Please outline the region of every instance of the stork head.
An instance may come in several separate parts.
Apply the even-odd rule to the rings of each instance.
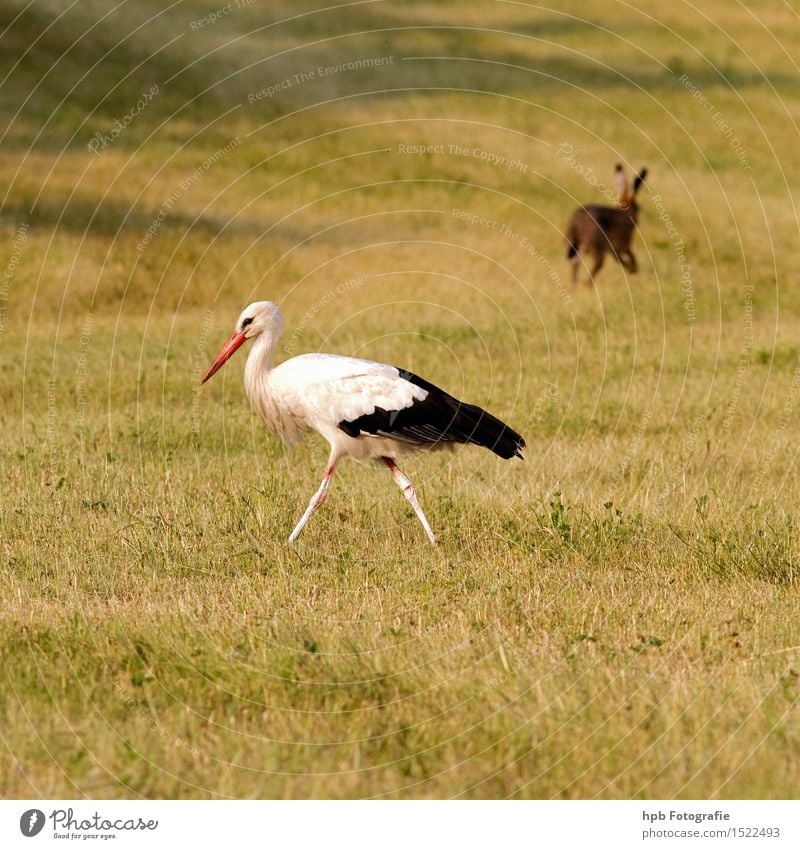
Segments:
[[[247,340],[258,336],[263,333],[267,333],[274,338],[280,336],[283,328],[283,321],[280,311],[274,303],[267,301],[260,301],[251,304],[243,310],[236,323],[234,332],[223,346],[203,377],[201,383],[205,382],[219,370],[224,364]]]

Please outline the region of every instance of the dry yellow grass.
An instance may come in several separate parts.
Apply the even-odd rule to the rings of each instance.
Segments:
[[[376,3],[306,14],[294,4],[254,4],[193,29],[216,3],[150,4],[83,4],[49,27],[59,3],[9,4],[0,14],[4,271],[0,283],[2,496],[0,791],[1,796],[686,798],[791,796],[798,785],[798,481],[794,471],[800,385],[800,290],[796,266],[797,40],[789,7],[718,1],[702,9],[601,3],[578,18],[569,5]],[[504,463],[477,449],[419,458],[408,467],[442,543],[432,550],[383,469],[343,466],[328,503],[291,551],[283,543],[318,481],[326,450],[315,441],[287,454],[245,405],[237,359],[201,393],[197,380],[244,304],[265,297],[280,303],[287,320],[284,355],[319,349],[374,358],[406,366],[513,423],[529,440],[525,463]],[[573,205],[601,197],[616,159],[652,168],[636,248],[643,270],[633,279],[608,266],[594,291],[569,287],[561,230]],[[106,136],[154,84],[160,93],[97,155],[86,148],[96,132]],[[372,57],[392,57],[382,65],[319,75],[315,69]],[[256,100],[248,96],[312,70],[316,75]]]

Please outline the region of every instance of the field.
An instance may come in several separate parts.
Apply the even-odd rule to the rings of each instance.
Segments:
[[[800,272],[798,268],[798,34],[796,10],[782,3],[590,4],[366,2],[334,7],[284,2],[80,3],[12,0],[0,8],[1,183],[0,372],[0,555],[0,797],[493,798],[787,798],[800,787],[800,485],[796,468],[800,414]],[[525,461],[505,462],[477,448],[423,455],[405,464],[441,543],[433,549],[384,468],[342,463],[328,501],[291,549],[285,540],[320,481],[328,449],[320,439],[286,450],[249,408],[242,387],[243,352],[201,390],[199,379],[247,302],[277,301],[288,325],[279,357],[322,349],[401,365],[512,423],[528,440]],[[616,161],[651,170],[642,194],[637,276],[609,262],[594,287],[572,285],[564,256],[563,225],[576,204],[607,202]]]

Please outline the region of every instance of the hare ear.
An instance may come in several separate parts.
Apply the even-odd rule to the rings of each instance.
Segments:
[[[647,168],[642,168],[642,169],[635,179],[633,189],[634,196],[638,191],[641,186],[644,182],[647,175]]]
[[[619,197],[620,204],[625,203],[630,194],[629,182],[621,163],[616,163],[614,178]]]

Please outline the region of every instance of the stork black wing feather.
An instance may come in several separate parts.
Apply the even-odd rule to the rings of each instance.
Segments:
[[[486,447],[502,458],[522,457],[521,450],[526,446],[523,437],[507,425],[480,407],[462,402],[427,381],[407,371],[398,369],[400,377],[426,390],[428,394],[424,400],[414,400],[411,405],[399,410],[387,410],[377,407],[370,413],[349,421],[340,421],[337,427],[353,438],[363,434],[389,437],[413,444],[460,443],[474,444]]]

